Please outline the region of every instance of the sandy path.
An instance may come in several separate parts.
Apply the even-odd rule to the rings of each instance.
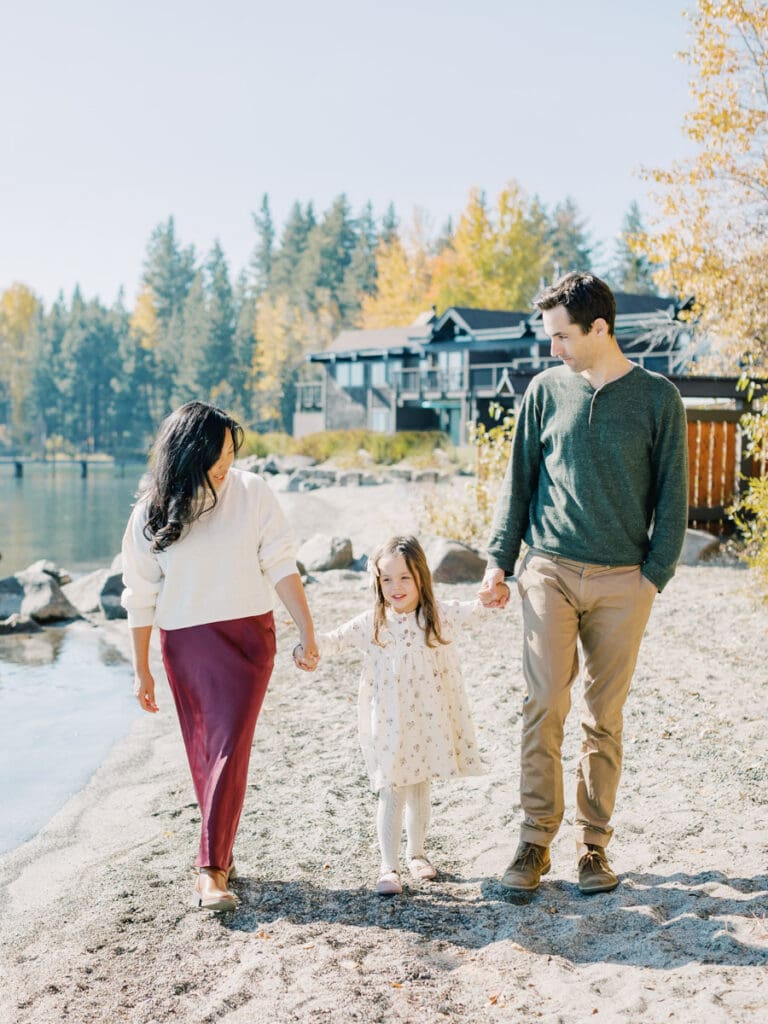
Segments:
[[[408,885],[406,896],[384,902],[369,891],[377,866],[371,797],[356,745],[354,699],[358,669],[355,655],[324,663],[314,676],[296,673],[288,661],[294,634],[280,615],[280,655],[256,735],[248,796],[238,844],[240,910],[218,918],[188,909],[198,818],[167,688],[160,688],[162,715],[142,720],[88,785],[35,840],[0,860],[1,1022],[118,1022],[122,1024],[289,1021],[542,1021],[578,1024],[594,1019],[632,1024],[765,1022],[768,1018],[768,746],[765,720],[768,655],[768,608],[755,602],[751,574],[735,567],[682,568],[653,610],[626,715],[626,758],[611,855],[623,881],[616,893],[587,898],[578,894],[569,818],[553,848],[553,870],[535,896],[513,900],[495,883],[516,843],[519,717],[521,698],[519,605],[468,627],[463,642],[465,673],[488,773],[484,778],[436,785],[429,849],[445,875],[437,885]],[[331,574],[309,589],[319,627],[328,628],[366,606],[360,581]],[[579,733],[572,715],[564,747],[569,811]],[[326,532],[343,532],[344,516],[360,516],[362,492],[328,525],[312,518]],[[443,596],[469,598],[474,587],[440,587]],[[125,630],[113,625],[115,642],[125,646]]]

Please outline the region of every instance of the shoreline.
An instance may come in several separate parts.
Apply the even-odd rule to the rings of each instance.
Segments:
[[[374,807],[356,741],[355,700],[359,663],[353,654],[326,661],[313,677],[294,670],[289,660],[294,627],[277,611],[279,655],[257,730],[237,850],[240,908],[229,916],[190,911],[198,816],[169,691],[159,670],[160,715],[141,717],[80,792],[30,842],[0,857],[0,940],[8,967],[0,1017],[28,1024],[70,1019],[80,1024],[148,1024],[283,1021],[467,1021],[544,1019],[579,1024],[591,1017],[642,1024],[667,1020],[731,1024],[763,1021],[768,1007],[768,825],[764,675],[768,657],[768,610],[752,597],[748,570],[713,565],[682,569],[655,605],[627,707],[625,761],[610,855],[623,882],[615,894],[586,898],[578,895],[568,817],[553,847],[553,869],[537,894],[513,901],[496,883],[517,842],[521,623],[517,604],[470,627],[461,643],[465,677],[488,775],[435,785],[428,847],[444,878],[433,885],[407,882],[405,896],[383,901],[370,891],[378,866],[373,825]],[[319,630],[331,628],[366,606],[364,584],[332,574],[307,588]],[[575,709],[568,722],[564,751],[567,813],[571,811],[578,732]],[[128,645],[126,623],[104,624],[111,643]],[[475,586],[437,586],[442,597],[469,598]]]

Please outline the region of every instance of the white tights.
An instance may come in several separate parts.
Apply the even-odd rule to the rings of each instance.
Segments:
[[[408,859],[425,856],[424,843],[430,817],[430,781],[426,781],[409,786],[385,787],[380,790],[377,812],[377,830],[382,860],[381,869],[382,873],[398,870],[399,856],[404,808]]]

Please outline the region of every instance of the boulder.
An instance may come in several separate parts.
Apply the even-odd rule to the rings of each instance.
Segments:
[[[66,585],[62,589],[65,596],[81,614],[91,614],[101,610],[100,598],[103,586],[110,576],[110,570],[104,569],[98,569]]]
[[[461,583],[478,582],[482,580],[487,562],[475,549],[457,541],[437,537],[428,547],[426,552],[435,582],[450,583]]]
[[[304,543],[299,549],[297,559],[308,572],[314,572],[348,568],[353,560],[353,553],[351,540],[347,538],[330,537],[322,534],[316,534]]]
[[[288,492],[291,487],[291,480],[297,479],[287,474],[274,474],[269,479],[269,485],[274,492],[279,493]],[[298,479],[297,481],[297,489],[298,487]]]
[[[0,622],[0,635],[23,634],[42,632],[43,628],[32,619],[27,617],[23,617],[19,614],[13,614]]]
[[[717,537],[705,531],[691,529],[687,529],[682,552],[678,564],[690,566],[695,565],[703,558],[713,554],[719,550],[720,543]]]
[[[336,481],[337,485],[342,487],[355,486],[359,486],[361,483],[363,475],[362,471],[356,470],[340,472]]]
[[[25,592],[22,584],[14,575],[0,580],[0,619],[6,619],[10,616],[20,612]]]
[[[24,589],[24,597],[19,611],[22,617],[30,617],[39,622],[49,622],[79,618],[80,616],[76,608],[71,604],[54,578],[46,572],[35,572],[28,569],[15,574]]]
[[[263,472],[264,458],[253,454],[244,457],[236,459],[233,465],[237,468],[245,471],[259,474]]]
[[[44,572],[51,576],[61,586],[71,583],[72,579],[69,573],[65,570],[59,567],[53,561],[41,559],[27,567],[26,572]]]
[[[106,619],[110,620],[127,618],[126,609],[121,605],[120,600],[124,587],[122,573],[114,573],[110,572],[104,581],[99,596],[99,605]]]
[[[429,469],[431,470],[422,470],[414,471],[412,477],[412,482],[417,483],[438,483],[440,479],[440,475],[438,471]]]

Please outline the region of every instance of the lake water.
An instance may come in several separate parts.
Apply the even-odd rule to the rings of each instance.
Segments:
[[[80,621],[65,628],[48,627],[43,633],[25,636],[0,637],[0,779],[0,853],[32,837],[71,796],[82,788],[113,745],[141,714],[131,694],[131,667],[94,626]],[[80,479],[80,464],[56,466],[25,464],[23,479],[15,480],[12,465],[0,464],[0,577],[9,575],[44,557],[75,574],[110,564],[119,547],[143,466],[137,464],[118,471],[113,466],[89,466],[87,479]]]
[[[15,479],[13,464],[0,464],[0,576],[10,575],[40,558],[48,558],[71,571],[80,572],[101,566],[108,566],[119,549],[123,532],[144,466],[134,463],[118,470],[110,464],[89,466],[87,479],[81,479],[79,463],[55,466],[51,464],[25,464],[22,479]]]

